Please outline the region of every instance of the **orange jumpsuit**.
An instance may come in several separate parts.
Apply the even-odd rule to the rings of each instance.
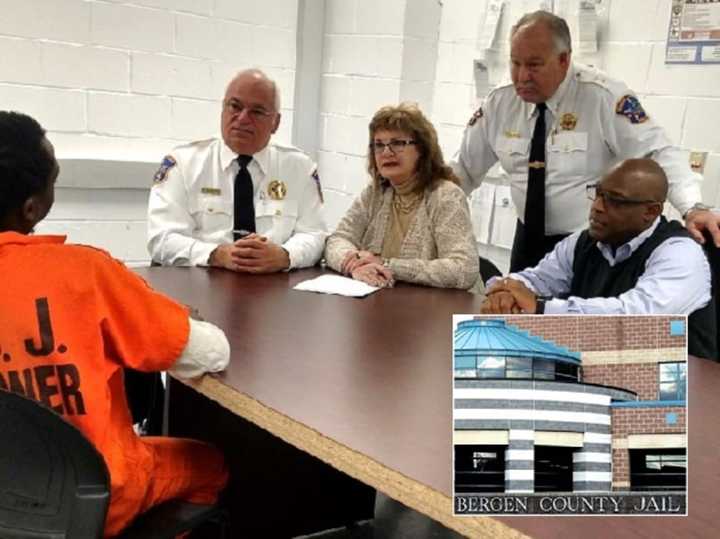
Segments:
[[[105,528],[106,537],[117,534],[139,514],[165,500],[179,498],[198,503],[213,503],[228,479],[222,454],[213,447],[199,441],[165,438],[140,438],[134,433],[123,387],[123,366],[145,371],[169,370],[184,350],[189,334],[188,310],[166,296],[152,290],[144,281],[106,253],[86,246],[64,245],[64,236],[30,236],[12,232],[0,233],[0,273],[3,289],[0,301],[0,388],[23,394],[48,406],[79,428],[104,457],[111,478],[111,500]]]

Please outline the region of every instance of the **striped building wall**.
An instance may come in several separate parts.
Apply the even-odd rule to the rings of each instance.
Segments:
[[[611,445],[611,434],[604,432],[585,431],[584,435],[583,446],[581,450],[574,452],[573,457],[573,492],[609,491],[612,489],[613,473],[612,467],[613,465]]]
[[[519,328],[582,354],[583,382],[636,392],[638,401],[633,407],[610,407],[606,414],[608,429],[601,429],[602,424],[590,425],[584,432],[582,449],[574,452],[574,491],[595,491],[602,485],[604,490],[622,490],[630,487],[629,440],[637,436],[647,435],[658,440],[669,440],[677,447],[686,447],[686,409],[682,406],[663,406],[659,401],[659,364],[665,362],[683,362],[687,360],[685,336],[670,336],[670,322],[684,318],[675,316],[619,317],[578,317],[492,316]],[[538,384],[562,384],[558,382],[455,380],[456,413],[455,428],[490,429],[508,429],[508,450],[506,454],[506,491],[511,492],[529,492],[534,488],[532,471],[536,433],[550,427],[536,416],[542,408],[535,408],[531,396],[520,397],[519,384],[528,384],[536,388]],[[561,410],[573,411],[571,399],[550,398],[536,397],[547,408],[553,402],[561,403]],[[462,402],[465,409],[472,407],[471,400],[480,408],[475,412],[457,410]],[[585,402],[581,413],[592,413]],[[576,423],[569,422],[564,428],[571,430]],[[500,418],[498,409],[509,411]],[[565,430],[554,424],[550,430]],[[669,415],[673,417],[673,423],[668,422]]]
[[[518,423],[514,420],[508,434],[508,448],[505,454],[505,491],[509,493],[534,493],[534,455],[535,431],[531,429],[524,429],[518,428]]]
[[[573,467],[573,490],[577,492],[590,491],[610,491],[612,486],[611,423],[611,399],[623,401],[634,400],[635,395],[623,390],[580,384],[546,381],[518,380],[455,380],[455,430],[492,431],[508,431],[508,449],[506,453],[505,492],[532,492],[534,488],[534,449],[537,432],[568,432],[582,434],[582,447],[575,453]]]

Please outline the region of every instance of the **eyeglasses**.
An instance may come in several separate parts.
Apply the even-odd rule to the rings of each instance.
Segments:
[[[239,101],[234,99],[223,101],[223,109],[233,116],[239,116],[245,111],[250,119],[254,121],[259,121],[267,119],[273,116],[275,113],[262,107],[246,107]]]
[[[599,197],[603,198],[603,203],[615,207],[619,207],[629,205],[633,205],[651,203],[657,203],[662,204],[662,201],[652,200],[643,200],[633,199],[612,195],[604,191],[598,187],[598,184],[590,184],[586,186],[587,199],[594,201]]]
[[[381,154],[384,152],[385,148],[389,148],[393,154],[398,154],[404,152],[407,146],[416,144],[416,141],[412,140],[393,139],[387,143],[376,141],[370,143],[369,147],[377,154]]]

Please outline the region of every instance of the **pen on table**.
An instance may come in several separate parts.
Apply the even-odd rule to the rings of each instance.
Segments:
[[[390,279],[383,284],[379,285],[381,288],[392,287],[394,286],[394,279]],[[374,268],[375,273],[377,277],[385,278],[385,276],[382,271],[376,268]]]

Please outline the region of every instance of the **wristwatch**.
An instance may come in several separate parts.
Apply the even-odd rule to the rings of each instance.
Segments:
[[[692,207],[687,210],[683,216],[682,216],[684,220],[686,220],[688,215],[693,211],[714,211],[717,209],[702,203],[695,203]]]
[[[545,296],[536,296],[536,307],[535,314],[544,314],[546,305],[546,302],[551,300],[552,298],[553,297]]]

